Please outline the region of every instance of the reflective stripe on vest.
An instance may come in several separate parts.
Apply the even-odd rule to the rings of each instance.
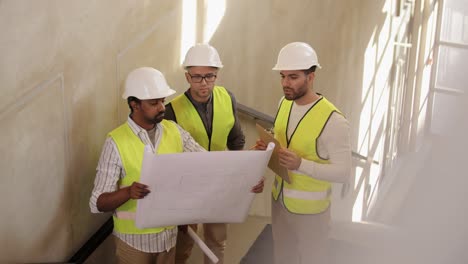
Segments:
[[[228,136],[231,130],[234,125],[235,119],[233,111],[232,100],[229,94],[225,88],[220,86],[215,86],[212,93],[213,106],[212,129],[211,138],[208,137],[205,127],[201,118],[195,107],[190,100],[185,94],[181,94],[171,101],[172,108],[173,108],[177,123],[183,128],[191,134],[191,135],[201,146],[210,151],[221,151],[226,149]]]
[[[321,192],[297,191],[299,190],[283,188],[283,193],[286,197],[298,199],[307,200],[323,200],[328,198],[331,194],[331,189]]]
[[[115,215],[118,219],[135,220],[136,216],[136,212],[122,211],[117,211],[116,210]]]
[[[328,161],[318,156],[316,142],[327,122],[333,112],[339,112],[326,98],[322,97],[308,110],[295,129],[289,141],[287,139],[287,135],[289,120],[289,116],[294,102],[283,98],[276,117],[274,126],[275,138],[284,146],[298,154],[301,158],[324,164],[328,163]],[[316,214],[324,211],[330,206],[331,183],[326,181],[319,180],[303,174],[297,173],[289,172],[292,184],[289,184],[276,175],[272,190],[273,197],[276,201],[282,191],[283,204],[290,212],[300,214]]]
[[[123,179],[119,180],[119,188],[129,186],[134,182],[139,181],[140,177],[142,160],[143,160],[144,144],[137,135],[135,135],[127,123],[126,123],[109,133],[116,144],[126,175]],[[130,199],[125,203],[118,207],[113,217],[114,221],[114,229],[120,233],[131,234],[138,234],[159,233],[166,229],[175,227],[164,227],[140,229],[135,226],[134,217],[136,210],[136,200]],[[172,121],[162,120],[161,124],[163,131],[157,151],[158,154],[176,153],[183,152],[183,148],[182,139],[178,128]]]

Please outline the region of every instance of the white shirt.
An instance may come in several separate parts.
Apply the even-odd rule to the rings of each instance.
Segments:
[[[113,192],[118,189],[118,180],[124,178],[126,174],[115,142],[110,136],[105,141],[97,168],[97,172],[93,189],[89,204],[92,213],[101,213],[97,207],[97,200],[100,195],[104,193]],[[156,234],[123,234],[114,230],[113,234],[129,245],[138,250],[150,253],[168,251],[175,246],[177,238],[177,228],[168,229]],[[150,139],[146,130],[139,126],[129,117],[127,122],[131,129],[141,140],[146,145],[150,145],[154,152],[155,146],[153,142],[157,145],[162,135],[163,128],[159,122],[156,126],[154,140]],[[202,147],[191,137],[189,133],[176,124],[180,132],[182,140],[184,152],[197,152],[206,150]]]
[[[352,167],[350,138],[349,133],[350,129],[348,121],[342,115],[335,112],[331,116],[324,128],[317,141],[317,151],[320,157],[328,160],[330,164],[323,164],[302,158],[300,166],[297,170],[299,173],[307,175],[317,179],[332,182],[343,183],[347,182]],[[299,122],[306,113],[317,101],[304,105],[299,105],[294,102],[290,114],[287,135],[288,141],[296,128]]]

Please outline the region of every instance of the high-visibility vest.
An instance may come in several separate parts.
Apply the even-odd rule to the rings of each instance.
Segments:
[[[129,186],[134,182],[139,182],[143,157],[144,148],[145,146],[138,136],[134,134],[129,125],[125,123],[108,134],[113,139],[117,146],[118,150],[126,175],[118,183],[120,189]],[[138,203],[133,198],[129,200],[117,208],[113,217],[114,223],[114,229],[120,233],[131,234],[140,234],[159,233],[166,229],[174,228],[174,226],[168,227],[149,228],[141,229],[135,226],[136,204]],[[178,127],[171,121],[163,120],[160,124],[163,126],[163,132],[156,153],[159,154],[178,153],[183,152],[183,145],[181,136]]]
[[[274,130],[275,138],[280,142],[281,146],[286,147],[296,153],[302,158],[323,164],[330,163],[325,159],[318,156],[316,142],[333,112],[339,112],[336,107],[322,96],[306,113],[297,126],[289,141],[287,135],[290,111],[293,105],[293,101],[283,99],[279,108],[274,125]],[[306,175],[298,173],[294,173],[290,171],[289,175],[291,183],[289,184],[276,174],[273,186],[272,193],[274,200],[277,200],[281,192],[285,208],[292,213],[301,214],[316,214],[324,211],[330,206],[331,187],[331,183],[326,181],[316,179]]]
[[[212,151],[221,151],[226,149],[228,136],[233,126],[234,126],[235,118],[233,111],[232,100],[229,94],[225,88],[220,86],[215,86],[212,93],[213,106],[212,127],[211,138],[208,135],[202,120],[194,105],[185,94],[181,94],[171,101],[171,104],[176,118],[176,122],[183,128],[190,133],[193,138],[203,147],[207,150]]]

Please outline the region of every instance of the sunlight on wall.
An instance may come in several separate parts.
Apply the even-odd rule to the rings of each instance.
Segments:
[[[376,31],[375,27],[374,30],[370,38],[364,55],[364,59],[363,80],[363,87],[362,91],[361,102],[364,102],[369,91],[369,88],[371,84],[374,74],[376,66],[376,46],[374,42],[375,35]]]
[[[373,164],[369,161],[374,160],[382,161],[384,155],[385,135],[390,96],[391,71],[393,63],[394,49],[393,40],[395,32],[392,29],[392,1],[386,1],[382,9],[385,19],[382,24],[375,27],[369,40],[364,56],[363,80],[361,98],[361,111],[359,123],[358,146],[359,153],[370,158],[365,166],[359,184],[354,190],[357,195],[353,208],[352,221],[362,221],[367,214],[369,206],[377,192],[381,175],[382,165]]]
[[[359,188],[364,185],[362,184],[363,182],[364,172],[362,167],[356,166],[355,169],[355,176],[356,178],[354,184],[354,189],[355,191],[359,189],[359,191],[354,203],[352,213],[352,220],[353,222],[360,221],[362,217],[362,203],[363,205],[362,199],[363,199],[362,195],[359,195],[359,194],[363,188]]]
[[[370,153],[368,153],[369,147],[369,128],[371,120],[371,118],[370,120],[372,108],[371,101],[367,99],[362,107],[359,126],[358,144],[358,152],[362,155],[366,156]]]
[[[370,131],[372,111],[372,102],[374,75],[375,75],[377,60],[377,47],[374,40],[377,28],[375,28],[370,38],[364,55],[363,82],[361,97],[361,101],[362,105],[359,123],[358,146],[358,152],[365,156],[369,156],[370,142]],[[357,178],[354,191],[357,195],[353,205],[352,218],[352,222],[357,222],[362,220],[364,200],[364,192],[366,184],[365,174],[363,168],[356,168],[356,176],[359,175],[359,181]]]
[[[196,43],[196,31],[197,9],[197,0],[183,0],[182,11],[182,30],[180,54],[180,64],[182,64],[186,53],[190,47]]]
[[[438,5],[435,1],[433,6],[430,1],[424,1],[426,8],[425,12],[413,29],[422,37],[421,42],[412,49],[412,53],[418,56],[409,56],[406,51],[402,53],[402,47],[412,47],[404,37],[410,28],[404,15],[397,17],[393,16],[391,1],[387,0],[382,10],[382,23],[376,25],[367,45],[364,55],[363,77],[361,99],[361,108],[358,139],[358,151],[363,155],[368,156],[368,161],[363,166],[358,185],[355,188],[354,192],[356,196],[352,217],[353,221],[359,221],[366,220],[374,205],[380,190],[380,184],[383,180],[383,175],[392,175],[387,173],[392,165],[398,148],[395,144],[398,140],[398,133],[392,133],[399,129],[400,120],[410,116],[416,117],[411,120],[411,142],[421,138],[427,122],[426,114],[429,107],[431,73]],[[413,103],[413,109],[396,110],[399,105],[403,105],[405,98],[400,94],[408,94],[405,88],[413,94],[415,98],[407,98],[408,102]],[[417,75],[409,79],[405,78],[401,71],[407,71],[406,66],[409,60],[416,60],[414,68],[407,70]],[[381,164],[373,164],[369,160],[377,160]],[[411,8],[406,8],[406,13],[411,12]]]
[[[381,28],[378,38],[378,45],[379,43],[378,52],[378,58],[382,57],[386,51],[388,46],[390,46],[390,48],[393,48],[392,42],[389,41],[391,37],[391,16],[392,18],[391,12],[392,14],[390,7],[390,1],[387,1],[382,11],[382,13],[386,14],[385,22],[384,23]]]
[[[370,167],[369,177],[368,184],[368,196],[365,197],[367,202],[368,207],[377,193],[378,191],[378,185],[380,180],[381,172],[381,166],[376,164],[371,164]],[[384,149],[384,147],[385,137],[381,136],[377,146],[375,150],[374,157],[381,157],[383,153]]]
[[[425,41],[425,47],[423,56],[424,60],[424,66],[422,74],[421,83],[421,92],[419,100],[420,102],[418,126],[418,130],[417,135],[421,134],[425,128],[427,116],[427,111],[429,100],[431,84],[430,85],[431,78],[432,66],[432,62],[434,54],[434,50],[435,36],[436,26],[438,7],[438,3],[436,3],[434,9],[431,13],[428,19],[427,26],[427,33]]]
[[[180,56],[180,64],[182,64],[186,53],[190,47],[197,43],[209,43],[220,24],[224,16],[226,8],[226,0],[182,0],[182,30]],[[199,22],[203,21],[203,27],[201,30],[201,34],[197,34],[197,20]],[[204,6],[202,10],[198,10],[196,6]],[[204,16],[202,20],[198,19],[201,14]],[[199,4],[203,2],[203,5]],[[199,38],[203,37],[203,39]]]
[[[356,166],[355,169],[355,176],[356,178],[354,184],[354,188],[357,189],[359,185],[359,181],[360,182],[363,175],[363,168],[359,166]]]
[[[363,83],[362,90],[361,98],[362,106],[359,125],[358,144],[358,152],[365,156],[369,155],[368,154],[369,144],[369,130],[370,120],[372,108],[370,97],[372,85],[376,64],[376,46],[374,43],[375,29],[371,36],[364,55]]]
[[[382,78],[386,80],[381,84],[376,86],[373,102],[372,117],[371,121],[369,134],[370,142],[370,155],[378,159],[381,157],[375,153],[375,146],[377,142],[383,139],[385,134],[386,114],[388,109],[389,95],[390,86],[388,84],[388,78]],[[388,76],[389,72],[387,72],[385,76]]]
[[[205,0],[205,5],[206,13],[204,26],[203,39],[203,43],[208,43],[211,39],[213,35],[216,31],[220,23],[224,16],[226,8],[226,0]]]

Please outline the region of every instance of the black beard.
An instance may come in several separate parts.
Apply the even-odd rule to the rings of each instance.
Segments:
[[[147,118],[146,120],[151,123],[155,124],[159,123],[164,119],[165,113],[163,112],[161,113],[160,113],[153,118]]]
[[[293,94],[289,96],[284,95],[286,96],[284,97],[288,100],[292,100],[293,101],[299,99],[305,95],[305,92],[297,94]]]
[[[163,113],[165,112],[161,113],[156,116],[155,117],[154,119],[155,123],[159,123],[164,119],[165,113]]]

